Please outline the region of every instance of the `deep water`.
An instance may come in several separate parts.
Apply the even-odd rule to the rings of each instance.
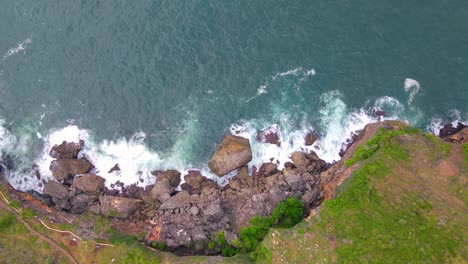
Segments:
[[[37,164],[43,179],[50,179],[48,150],[53,144],[85,138],[86,148],[82,154],[92,160],[100,174],[108,179],[107,184],[120,180],[127,184],[136,183],[143,185],[154,182],[150,170],[173,168],[183,170],[198,168],[210,175],[205,163],[223,136],[236,130],[251,139],[254,155],[251,165],[257,165],[274,157],[282,164],[292,151],[304,148],[316,151],[322,158],[329,162],[339,159],[338,153],[342,144],[351,133],[378,119],[372,113],[374,107],[384,110],[388,119],[407,120],[422,129],[436,131],[442,122],[468,121],[468,2],[462,0],[444,1],[327,1],[323,0],[307,1],[36,1],[27,0],[13,1],[0,0],[0,149],[3,161],[10,166],[9,180],[15,188],[42,190],[32,170],[33,164]],[[281,148],[255,142],[256,131],[277,123],[282,141]],[[321,139],[309,148],[303,145],[304,133],[315,130]],[[121,168],[120,174],[105,173],[117,162]]]

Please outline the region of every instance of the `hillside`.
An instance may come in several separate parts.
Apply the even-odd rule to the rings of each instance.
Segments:
[[[313,211],[310,217],[290,230],[271,230],[259,250],[262,254],[261,263],[462,263],[468,262],[467,224],[467,207],[468,145],[446,143],[433,135],[393,123],[393,127],[401,127],[387,131],[383,127],[392,128],[387,125],[377,124],[368,126],[358,143],[332,170],[321,175],[331,179],[328,188],[335,197],[324,202],[320,209]]]

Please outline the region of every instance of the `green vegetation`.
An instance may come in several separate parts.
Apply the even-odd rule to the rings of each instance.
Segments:
[[[386,131],[382,129],[364,145],[357,148],[354,156],[345,162],[348,167],[360,161],[360,167],[353,172],[353,177],[346,179],[336,191],[336,198],[325,201],[317,217],[294,227],[295,232],[272,232],[259,247],[263,252],[256,258],[261,264],[288,260],[302,261],[306,263],[440,263],[464,263],[468,259],[465,243],[466,203],[463,203],[463,193],[454,191],[464,176],[456,175],[446,178],[440,177],[438,172],[431,167],[437,159],[449,157],[455,146],[444,142],[437,138],[420,134],[412,129],[403,128],[398,130]],[[468,147],[465,143],[463,147],[464,163],[468,162]],[[455,158],[448,161],[450,163],[457,162]]]
[[[259,245],[266,235],[271,227],[286,228],[291,228],[302,220],[304,209],[303,203],[295,197],[289,197],[284,202],[277,204],[270,217],[257,216],[252,218],[249,226],[242,227],[240,230],[239,239],[233,239],[230,245],[225,239],[223,231],[219,231],[216,236],[208,245],[208,249],[215,249],[217,246],[221,251],[223,256],[233,256],[239,252],[246,253],[250,253],[251,259],[255,260],[259,254],[264,255],[264,249],[258,247]]]
[[[149,254],[147,253],[145,248],[141,246],[135,246],[127,252],[125,256],[123,258],[123,263],[128,264],[156,264],[160,263],[160,260],[153,254]]]
[[[166,249],[167,245],[163,243],[153,242],[151,243],[151,247],[152,247],[159,250],[164,251]]]
[[[370,157],[380,149],[382,149],[384,154],[388,156],[391,156],[405,160],[407,160],[408,156],[401,146],[400,142],[398,140],[398,136],[406,134],[414,134],[420,132],[420,130],[415,128],[408,127],[404,127],[397,130],[392,130],[388,131],[383,128],[380,129],[378,133],[375,134],[373,138],[369,140],[366,144],[359,146],[356,150],[353,157],[345,161],[345,166],[349,167],[359,161],[367,160]]]
[[[20,214],[23,219],[33,219],[34,217],[34,212],[28,208],[24,209],[21,213],[22,214]]]
[[[15,224],[16,220],[14,215],[11,213],[7,213],[0,217],[0,232],[3,232],[10,227]]]

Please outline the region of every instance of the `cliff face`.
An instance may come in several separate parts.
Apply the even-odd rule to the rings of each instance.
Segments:
[[[287,263],[291,262],[310,263],[333,263],[337,262],[354,263],[406,263],[413,262],[460,263],[468,261],[467,224],[467,204],[468,148],[467,144],[454,144],[445,142],[431,134],[425,134],[395,122],[383,122],[367,126],[341,161],[322,174],[326,200],[319,210],[313,210],[309,218],[290,230],[270,230],[260,249],[260,262]]]

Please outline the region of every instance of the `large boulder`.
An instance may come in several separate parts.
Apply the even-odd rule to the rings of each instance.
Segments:
[[[68,191],[67,188],[57,181],[51,180],[45,184],[44,190],[43,188],[43,193],[57,199],[63,199],[67,198]]]
[[[86,192],[93,193],[98,192],[104,188],[105,179],[101,177],[94,174],[89,173],[74,179],[73,183],[73,187],[74,187],[84,192]]]
[[[139,207],[142,202],[141,200],[137,199],[128,198],[103,195],[99,197],[100,205],[101,206],[100,210],[103,215],[119,218],[127,218]]]
[[[82,213],[88,210],[88,208],[92,206],[93,203],[98,201],[98,197],[95,195],[82,194],[75,196],[71,201],[71,213],[73,213],[77,214]]]
[[[305,142],[303,143],[307,146],[310,146],[314,144],[317,139],[317,135],[312,131],[307,133],[304,139]]]
[[[77,158],[78,153],[81,149],[82,146],[84,142],[81,139],[79,143],[69,142],[63,141],[60,145],[56,145],[52,147],[49,153],[49,154],[52,158],[61,159],[72,159]]]
[[[175,188],[169,183],[168,179],[163,178],[163,179],[157,181],[155,185],[152,189],[150,193],[151,197],[156,200],[159,200],[161,203],[165,201],[171,197],[171,195],[175,190]]]
[[[238,136],[229,135],[224,138],[211,158],[208,163],[208,165],[212,172],[221,177],[231,171],[239,168],[245,165],[252,160],[252,154],[250,146],[249,140]]]
[[[153,171],[152,173],[157,179],[159,181],[163,179],[167,179],[169,183],[172,187],[176,187],[180,184],[181,180],[181,173],[176,170],[169,170],[165,171]]]
[[[185,208],[185,207],[190,201],[190,194],[186,191],[182,191],[166,200],[161,206],[160,209],[168,209]]]
[[[52,171],[52,175],[58,180],[63,180],[69,176],[88,173],[94,166],[85,158],[79,159],[65,159],[53,160],[50,165],[49,169]]]

